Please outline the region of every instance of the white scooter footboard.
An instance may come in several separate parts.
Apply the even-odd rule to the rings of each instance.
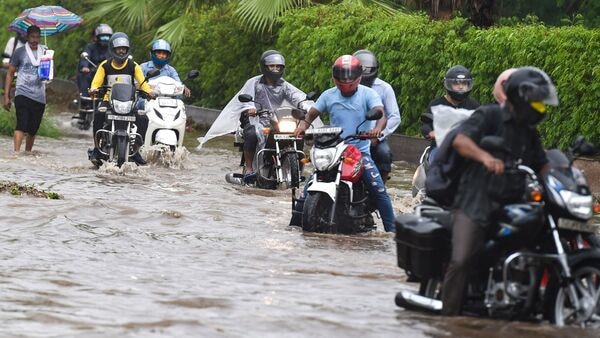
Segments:
[[[155,142],[161,144],[163,144],[171,146],[177,146],[177,137],[175,131],[170,129],[162,129],[158,131],[157,132],[155,136]]]
[[[335,203],[336,187],[336,186],[335,182],[313,182],[306,191],[311,192],[315,192],[317,191],[326,193]],[[342,181],[340,184],[346,184],[348,183]],[[352,187],[350,185],[350,191],[352,191]]]

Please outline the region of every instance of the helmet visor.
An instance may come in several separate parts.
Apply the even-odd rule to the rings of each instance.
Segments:
[[[445,78],[444,81],[444,86],[447,90],[458,93],[465,93],[471,91],[471,90],[473,86],[473,82],[471,78],[462,77],[464,78],[462,78],[458,77],[456,78]]]
[[[285,64],[285,60],[282,55],[278,54],[271,54],[264,58],[264,64],[268,66],[271,65],[279,65],[284,66]]]

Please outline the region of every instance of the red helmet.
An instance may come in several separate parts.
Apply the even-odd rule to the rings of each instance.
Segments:
[[[350,96],[355,93],[361,80],[362,71],[362,67],[359,59],[351,55],[343,55],[337,58],[332,68],[332,75],[337,88],[339,89],[343,96]]]

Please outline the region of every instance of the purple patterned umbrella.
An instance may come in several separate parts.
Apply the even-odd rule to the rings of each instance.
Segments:
[[[41,35],[45,37],[53,35],[57,33],[65,31],[83,22],[82,18],[60,6],[44,6],[46,5],[24,10],[18,17],[14,19],[7,28],[20,34],[25,35],[29,27],[33,25],[40,27],[41,31]]]

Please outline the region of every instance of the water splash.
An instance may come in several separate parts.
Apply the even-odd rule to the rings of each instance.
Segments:
[[[142,155],[149,164],[158,165],[173,169],[184,169],[190,153],[185,147],[177,147],[173,152],[170,147],[166,145],[160,145],[156,144],[158,145],[153,145],[147,148],[145,146],[141,151]]]

